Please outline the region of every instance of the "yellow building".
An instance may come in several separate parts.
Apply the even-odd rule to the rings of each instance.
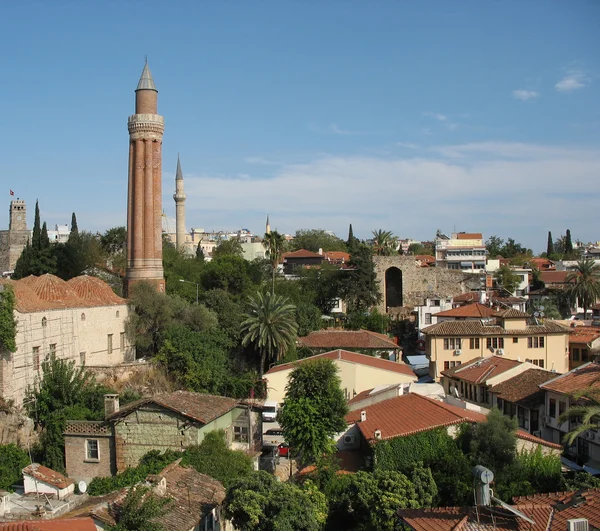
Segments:
[[[541,368],[562,373],[569,371],[569,329],[548,319],[542,324],[528,324],[529,315],[513,309],[496,312],[492,317],[485,319],[444,321],[421,330],[426,335],[426,351],[430,364],[430,376],[438,381],[442,371],[456,367],[478,356],[487,356],[494,354],[518,361],[528,361]]]

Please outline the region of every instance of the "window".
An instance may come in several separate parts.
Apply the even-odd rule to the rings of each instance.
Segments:
[[[85,365],[86,361],[86,352],[80,352],[80,365]]]
[[[49,344],[49,353],[51,357],[55,356],[56,354],[56,343],[52,343],[54,344]]]
[[[46,327],[47,325],[47,319],[48,318],[44,317],[42,319],[42,327]]]
[[[460,361],[445,361],[444,364],[444,370],[447,370],[453,368],[458,367],[462,364],[461,363]]]
[[[461,338],[444,338],[444,349],[447,350],[451,350],[460,349],[461,347]]]
[[[528,337],[528,348],[544,348],[545,343],[545,339],[542,335],[542,337]]]
[[[575,361],[579,361],[580,357],[580,349],[578,348],[573,348],[572,351],[572,360]]]
[[[581,361],[588,361],[588,349],[581,348]]]
[[[504,338],[502,337],[489,337],[487,338],[486,339],[486,346],[488,349],[493,348],[493,349],[504,348]]]
[[[498,409],[503,410],[503,406],[504,402],[503,399],[499,398],[497,398],[497,405]]]
[[[107,352],[108,354],[112,354],[113,348],[113,334],[108,334],[107,337]]]
[[[234,426],[234,441],[237,442],[248,442],[248,427],[244,426]]]
[[[120,335],[120,350],[123,352],[125,349],[125,332],[121,332]]]
[[[81,321],[85,321],[86,319],[85,313],[81,313]]]
[[[438,306],[439,308],[440,304],[440,300],[431,300],[431,306]]]
[[[480,347],[480,338],[470,338],[470,349],[479,349]]]
[[[519,343],[518,342],[519,338],[517,337],[513,337],[512,340],[513,344]]]
[[[86,439],[86,460],[99,460],[99,451],[98,440],[94,439]]]
[[[425,316],[425,324],[431,324],[431,320],[432,314],[430,313],[426,313]]]
[[[553,418],[557,417],[556,416],[556,400],[551,398],[549,400],[549,416]]]
[[[118,318],[120,317],[120,312],[121,311],[117,310],[115,315],[117,319]]]
[[[566,412],[566,402],[564,401],[559,401],[559,411],[558,409],[559,416]]]
[[[40,352],[40,346],[36,346],[32,348],[33,367],[35,371],[39,371],[40,367],[40,356],[39,352]]]

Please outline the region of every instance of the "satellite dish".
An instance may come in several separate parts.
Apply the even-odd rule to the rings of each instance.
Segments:
[[[540,312],[536,312],[538,311],[534,312],[534,314],[533,314],[535,318],[541,317],[540,316]]]
[[[539,310],[542,312],[544,311],[545,307],[543,306],[539,306]]]
[[[87,490],[87,484],[83,481],[79,481],[78,484],[78,488],[79,490],[82,494],[86,492]]]

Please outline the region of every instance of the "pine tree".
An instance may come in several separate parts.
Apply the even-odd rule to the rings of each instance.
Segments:
[[[554,244],[551,231],[548,231],[547,250],[546,254],[549,259],[554,253]]]
[[[36,199],[35,214],[33,231],[32,242],[31,246],[33,250],[36,251],[42,248],[41,241],[41,229],[40,218],[39,205]]]
[[[566,229],[565,246],[565,257],[568,258],[572,258],[573,254],[573,247],[571,237],[570,229]]]

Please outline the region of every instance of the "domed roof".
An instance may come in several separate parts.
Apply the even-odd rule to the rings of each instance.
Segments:
[[[86,275],[82,275],[69,280],[67,284],[79,297],[89,302],[97,303],[96,305],[125,304],[125,300],[115,294],[108,284],[96,277]]]
[[[50,302],[61,303],[65,306],[80,305],[80,300],[76,293],[68,286],[67,282],[52,274],[45,274],[38,277],[34,277],[34,280],[28,282],[28,286],[32,289],[41,300]]]

